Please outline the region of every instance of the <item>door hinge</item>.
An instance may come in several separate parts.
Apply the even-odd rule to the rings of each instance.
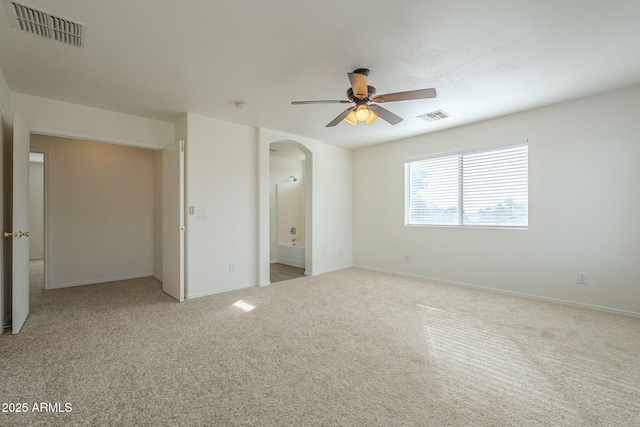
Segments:
[[[184,140],[180,140],[180,148],[181,152],[184,152]]]
[[[179,229],[182,231],[185,231],[186,227],[185,229],[185,226],[183,226]]]

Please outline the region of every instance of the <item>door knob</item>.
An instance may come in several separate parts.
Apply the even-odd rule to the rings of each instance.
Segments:
[[[17,232],[3,232],[3,234],[4,238],[8,238],[12,237],[19,238],[25,237],[29,237],[29,233],[28,231],[24,232],[20,231],[15,231]]]

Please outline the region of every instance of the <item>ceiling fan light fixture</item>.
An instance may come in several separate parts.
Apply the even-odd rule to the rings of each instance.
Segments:
[[[371,114],[371,112],[368,107],[365,103],[360,103],[357,107],[355,111],[355,114],[358,121],[364,121],[366,122],[369,118]]]
[[[351,124],[355,126],[357,125],[356,111],[354,110],[352,110],[345,118],[344,120]]]
[[[370,115],[366,122],[367,125],[371,123],[377,119],[378,117],[375,113],[374,111],[370,110]]]

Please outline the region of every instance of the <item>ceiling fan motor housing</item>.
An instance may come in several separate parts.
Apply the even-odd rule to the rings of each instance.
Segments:
[[[366,101],[371,101],[371,100],[376,93],[376,88],[368,85],[367,88],[368,94],[366,98],[362,99]],[[354,96],[353,90],[354,89],[350,88],[347,91],[347,97],[350,101],[355,102],[360,101],[360,99]]]
[[[361,74],[367,76],[370,74],[370,70],[365,68],[360,68],[353,71],[354,74]]]

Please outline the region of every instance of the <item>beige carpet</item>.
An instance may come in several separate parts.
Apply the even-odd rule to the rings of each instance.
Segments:
[[[162,292],[156,279],[145,279],[32,293],[32,312],[21,334],[0,336],[0,402],[27,402],[29,413],[0,413],[0,425],[134,425],[229,426],[234,425],[463,426],[640,426],[640,319],[353,269],[176,303]],[[31,412],[34,403],[71,403],[71,413]]]

